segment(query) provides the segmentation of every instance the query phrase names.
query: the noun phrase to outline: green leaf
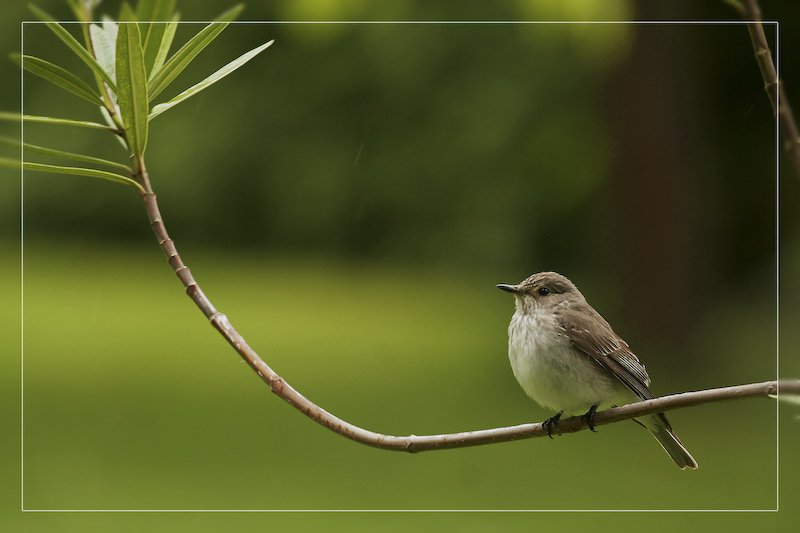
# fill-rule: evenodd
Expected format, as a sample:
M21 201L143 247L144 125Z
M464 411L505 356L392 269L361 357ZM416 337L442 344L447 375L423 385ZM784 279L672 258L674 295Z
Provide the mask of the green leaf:
M136 15L128 2L123 2L118 18L119 22L136 22L137 20Z
M138 23L124 23L120 24L117 42L117 62L118 100L122 119L131 152L138 156L143 155L146 146L148 129L148 108L147 81L140 39Z
M781 393L780 395L769 395L770 398L785 402L800 407L800 395L792 394Z
M145 192L144 188L133 179L114 173L88 168L65 166L61 166L37 163L29 162L22 162L22 169L73 175L79 175L108 180L118 183L135 186L143 195Z
M138 3L136 17L140 22L140 27L142 34L142 46L144 51L145 63L145 67L148 74L152 72L154 66L160 50L164 34L167 28L166 22L171 19L175 4L175 0L140 0Z
M45 79L66 90L99 106L103 106L103 100L95 93L91 87L78 77L62 68L51 63L33 56L23 55L21 58L23 67L30 72Z
M137 5L136 15L138 20L143 22L152 21L165 21L170 19L175 7L176 0L140 0Z
M90 156L52 149L26 143L21 143L17 140L4 137L0 137L0 144L16 147L23 147L26 152L30 152L37 153L48 156L58 157L66 159L105 166L131 175L133 170L129 167L120 163Z
M229 22L235 20L244 8L244 4L238 4L225 12L224 12L214 19L213 18L213 22Z
M143 44L145 68L148 75L152 70L159 52L161 41L167 26L167 23L151 23L143 25L145 27Z
M83 13L81 4L84 3L80 0L67 0L67 3L70 7L73 12L80 21L83 17Z
M117 133L116 129L107 125L93 122L73 120L42 116L22 115L14 113L0 112L0 120L13 121L17 121L22 120L28 122L43 123L91 128L92 129L99 129L112 132Z
M246 63L273 43L274 39L264 44L244 54L238 58L232 61L209 76L202 81L184 91L170 101L154 106L149 117L151 120L168 109L178 104L201 91L216 82L222 79Z
M176 13L170 23L166 24L164 29L156 56L149 72L149 81L161 70L165 62L174 38L175 33L178 27L179 15Z
M83 21L87 20L87 13L85 9L85 1L73 0L66 0L78 20ZM48 13L32 4L28 4L29 9L41 20L45 22L56 22L56 19ZM85 41L89 44L89 34L86 25L81 24L80 28L84 36ZM95 71L95 76L99 90L103 90L101 79ZM58 33L53 27L50 28L63 40L66 36ZM86 61L86 57L80 56ZM78 44L79 48L82 45ZM69 41L67 44L70 45Z
M23 115L18 113L4 112L0 111L0 120L11 121L19 122L23 119Z
M20 168L21 166L19 159L13 159L2 157L0 157L0 166L10 168Z
M32 4L28 4L28 8L42 21L47 22L52 22L56 20L53 16L36 6Z
M242 4L238 5L221 15L191 39L172 56L149 82L149 96L151 100L166 88L207 45L227 27L227 22L236 18L243 8Z
M98 62L103 70L108 73L111 79L116 83L116 43L118 31L118 25L109 19L103 21L102 26L97 24L91 24L89 28L95 54Z
M108 73L101 66L87 49L83 46L67 31L59 24L55 23L47 23L46 25L96 73L100 76L113 91L117 93L116 85Z

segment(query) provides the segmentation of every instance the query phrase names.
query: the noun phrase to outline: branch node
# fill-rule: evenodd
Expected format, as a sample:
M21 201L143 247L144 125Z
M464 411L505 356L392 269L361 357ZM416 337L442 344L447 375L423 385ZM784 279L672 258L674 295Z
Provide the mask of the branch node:
M225 314L216 311L209 316L209 321L219 330L224 331L228 331L230 328L230 323Z
M265 377L258 371L259 375L261 375L263 380L264 378L269 385L271 392L272 392L282 397L282 392L285 386L285 380L281 377L276 374ZM312 407L308 407L306 412L309 417L312 410ZM311 418L315 418L312 415Z

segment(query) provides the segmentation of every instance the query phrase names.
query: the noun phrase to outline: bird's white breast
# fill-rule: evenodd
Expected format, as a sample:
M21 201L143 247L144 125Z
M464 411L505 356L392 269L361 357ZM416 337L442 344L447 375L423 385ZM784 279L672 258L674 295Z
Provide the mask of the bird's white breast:
M570 415L586 413L593 405L601 404L604 408L613 400L621 384L594 360L574 346L556 320L552 312L547 313L536 310L526 313L515 312L509 326L509 357L513 372L524 391L534 400L544 407Z

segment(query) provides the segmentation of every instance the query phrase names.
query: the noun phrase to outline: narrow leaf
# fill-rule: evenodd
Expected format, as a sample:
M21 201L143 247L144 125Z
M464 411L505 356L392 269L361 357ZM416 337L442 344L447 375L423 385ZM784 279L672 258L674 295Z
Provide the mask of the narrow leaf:
M10 168L20 168L22 163L17 159L13 159L2 157L0 157L0 166Z
M143 22L150 21L165 21L169 19L174 10L176 0L140 0L137 5L136 15L138 20Z
M160 0L140 0L137 2L136 15L138 21L148 21L157 20L153 18L153 17L159 3L160 3Z
M67 0L77 19L81 21L87 20L87 14L86 9L91 9L91 6L87 6L86 0ZM29 9L42 21L50 23L56 23L56 19L46 12L32 4L28 4ZM84 48L80 44L73 40L73 42L65 41L71 48L76 45L78 46L78 55L85 61L91 61L92 53L89 53L89 58L83 55L80 48ZM89 32L85 24L80 24L81 31L87 44L91 42ZM94 70L94 75L97 82L98 90L103 91L102 79L98 72ZM49 26L62 40L69 39L70 35L61 34L56 28Z
M91 87L78 77L62 68L47 61L31 56L25 55L21 57L23 68L34 74L43 78L68 91L97 105L102 106L103 102L99 95L94 93Z
M67 2L70 7L78 20L82 21L86 20L87 16L87 9L91 9L86 0L67 0Z
M244 4L238 4L233 7L228 10L229 11L224 12L214 19L213 18L213 22L229 22L235 20L244 8Z
M166 22L171 19L172 13L174 9L175 0L140 0L137 5L137 19L141 22L140 27L142 34L142 46L144 53L146 71L150 74L155 64L160 48L164 33L167 28Z
M132 169L124 164L100 158L52 149L24 143L23 147L26 152L28 151L54 157L60 157L66 159L104 166L123 173L132 174Z
M0 144L16 147L23 147L26 152L30 152L77 161L105 166L128 174L132 173L132 169L123 164L95 157L52 149L26 143L21 143L18 141L4 137L0 137Z
M27 122L42 123L83 127L94 129L99 129L112 132L117 133L116 129L107 125L86 121L81 121L42 116L24 115L15 114L15 113L0 112L0 120L15 121L23 120Z
M243 8L242 4L237 6L219 16L216 20L204 28L175 53L149 82L149 95L151 100L166 88L207 45L227 27L227 22L236 18Z
M88 168L65 166L61 166L37 163L29 162L22 162L23 169L73 175L79 175L108 180L118 183L135 186L141 193L145 193L144 188L133 179L114 173Z
M83 46L67 31L59 24L55 23L47 23L46 25L96 73L103 79L114 92L116 92L116 86L109 74L104 70L87 49Z
M54 17L37 6L33 4L28 4L28 8L33 12L36 17L45 22L52 22L56 20Z
M129 146L133 154L140 156L144 153L147 141L148 123L148 104L146 76L140 40L138 24L134 23L122 23L119 28L117 43L117 61L118 99L121 115L125 128Z
M203 90L204 89L222 79L246 63L273 43L274 39L244 54L238 58L232 61L209 76L202 81L184 91L168 102L154 106L149 117L151 120L168 109L178 104Z
M161 23L155 22L139 26L144 26L144 39L143 44L145 68L148 75L152 70L159 51L160 43L168 23Z
M116 83L116 43L118 31L118 24L108 19L103 21L103 25L93 24L90 25L90 30L94 51L98 62L104 71L106 71L111 79Z
M128 2L123 2L120 11L118 18L118 22L137 22L138 20L133 10Z
M156 56L149 72L149 76L148 80L152 80L155 75L160 71L164 64L169 53L178 25L179 15L175 13L175 15L170 23L166 24Z
M23 119L23 115L16 113L6 112L0 111L0 120L11 121L19 122Z

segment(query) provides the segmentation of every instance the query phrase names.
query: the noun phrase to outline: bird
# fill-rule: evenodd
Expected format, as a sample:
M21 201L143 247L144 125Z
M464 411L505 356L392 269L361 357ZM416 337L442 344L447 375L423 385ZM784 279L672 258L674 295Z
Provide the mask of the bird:
M508 355L514 376L526 394L540 405L558 413L543 423L552 439L551 428L563 414L572 415L584 414L590 429L594 432L593 419L595 411L636 401L655 398L649 387L651 379L644 367L626 342L615 333L607 321L588 303L583 295L568 278L555 272L539 272L516 284L497 284L498 288L515 295L515 310L508 328ZM677 436L663 412L633 419L651 433L679 468L697 469L698 464Z

